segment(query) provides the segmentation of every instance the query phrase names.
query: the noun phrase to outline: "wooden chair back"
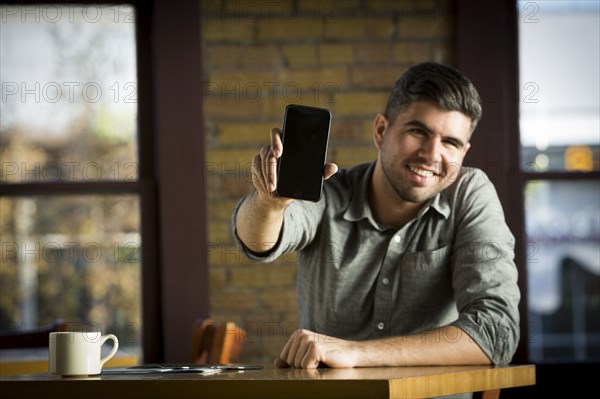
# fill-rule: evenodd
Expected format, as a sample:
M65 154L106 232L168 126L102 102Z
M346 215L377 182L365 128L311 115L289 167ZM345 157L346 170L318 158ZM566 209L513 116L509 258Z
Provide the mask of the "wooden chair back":
M223 322L216 325L211 319L198 321L194 327L193 341L192 346L191 362L195 364L230 364L238 361L245 338L245 331L233 322Z

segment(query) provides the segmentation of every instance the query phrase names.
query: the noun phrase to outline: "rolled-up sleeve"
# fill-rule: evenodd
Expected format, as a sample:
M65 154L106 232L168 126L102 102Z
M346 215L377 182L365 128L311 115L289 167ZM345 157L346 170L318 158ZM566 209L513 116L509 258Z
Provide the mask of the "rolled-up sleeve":
M467 333L481 348L494 364L498 365L510 363L519 342L519 315L518 306L520 298L517 269L514 260L514 238L505 222L502 208L495 189L484 174L479 170L480 174L462 189L457 200L464 203L457 215L456 236L452 258L453 287L459 313L459 317L453 324Z

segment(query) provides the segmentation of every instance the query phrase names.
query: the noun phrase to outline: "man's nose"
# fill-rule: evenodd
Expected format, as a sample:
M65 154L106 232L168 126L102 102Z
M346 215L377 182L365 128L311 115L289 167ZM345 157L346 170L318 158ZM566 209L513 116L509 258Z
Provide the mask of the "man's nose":
M441 140L435 137L431 137L433 138L429 138L423 142L419 154L420 156L429 163L440 162L441 160L441 155L442 145Z

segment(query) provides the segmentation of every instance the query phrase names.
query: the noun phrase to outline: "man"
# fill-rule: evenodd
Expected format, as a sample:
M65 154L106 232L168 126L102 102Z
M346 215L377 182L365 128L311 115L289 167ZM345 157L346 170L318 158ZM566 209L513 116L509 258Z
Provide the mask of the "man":
M300 329L290 337L275 363L279 367L313 368L322 364L333 367L488 364L505 364L511 361L519 339L519 328L517 272L514 262L514 239L505 223L502 209L494 188L481 170L460 167L470 147L469 139L481 116L480 98L472 83L453 68L435 63L424 63L412 67L397 81L391 93L384 113L376 116L373 125L373 138L378 154L376 162L341 171L333 164L325 165L323 197L316 203L279 198L274 193L277 182L276 161L283 152L279 128L271 129L271 142L253 158L252 175L255 190L240 202L232 214L234 236L241 251L251 259L269 261L290 251L298 251L298 293Z

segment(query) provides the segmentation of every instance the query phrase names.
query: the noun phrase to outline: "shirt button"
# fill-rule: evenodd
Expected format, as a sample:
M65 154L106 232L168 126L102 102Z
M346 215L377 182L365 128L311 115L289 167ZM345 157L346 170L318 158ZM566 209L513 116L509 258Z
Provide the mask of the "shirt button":
M384 285L388 285L390 281L387 277L384 277L382 280L382 284Z
M377 327L379 330L383 330L385 326L386 325L382 322L378 323Z
M400 243L401 241L401 237L399 236L394 236L394 242L396 243Z

